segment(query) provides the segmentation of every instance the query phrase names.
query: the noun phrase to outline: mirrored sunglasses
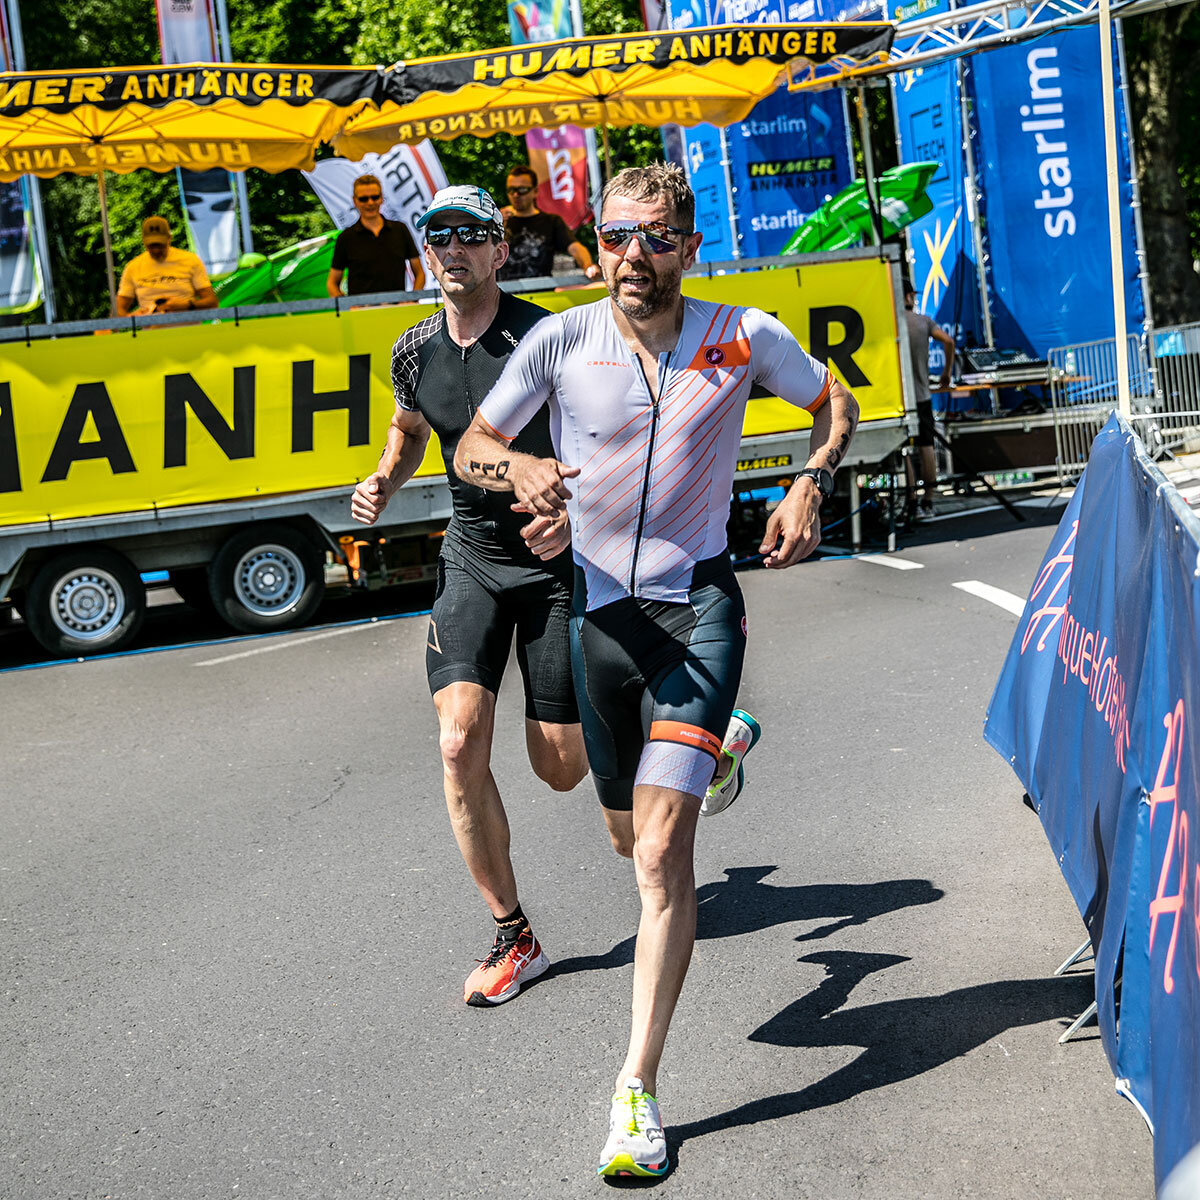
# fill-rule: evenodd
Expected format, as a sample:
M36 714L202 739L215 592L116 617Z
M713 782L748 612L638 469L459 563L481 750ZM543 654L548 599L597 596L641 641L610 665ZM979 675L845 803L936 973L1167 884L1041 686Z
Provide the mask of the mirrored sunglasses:
M598 241L609 251L619 251L626 247L631 238L637 236L645 250L652 254L665 254L675 251L678 247L674 238L688 237L689 231L660 222L644 223L611 222L596 227Z
M452 236L456 235L461 244L474 246L482 244L493 238L493 229L490 225L476 224L469 224L449 227L426 228L425 237L428 244L438 247L444 247L450 244Z
M507 194L522 196L534 191L535 189L530 186L524 186L520 187L507 187Z

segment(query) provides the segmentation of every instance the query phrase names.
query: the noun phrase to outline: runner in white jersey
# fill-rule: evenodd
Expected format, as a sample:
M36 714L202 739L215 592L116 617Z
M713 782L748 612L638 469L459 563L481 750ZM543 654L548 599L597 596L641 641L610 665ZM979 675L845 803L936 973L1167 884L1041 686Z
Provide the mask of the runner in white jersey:
M609 300L546 318L525 337L459 443L454 468L464 480L495 490L510 490L527 509L546 516L570 512L576 573L572 627L572 662L588 757L614 848L634 859L642 907L636 950L631 1038L612 1102L610 1132L598 1169L601 1174L662 1175L670 1166L655 1094L662 1047L693 949L696 913L693 848L697 815L724 787L733 788L755 731L730 720L744 656L745 610L728 558L725 532L745 403L754 384L814 414L809 463L769 519L761 548L767 568L786 568L811 553L820 541L819 509L853 435L859 409L847 389L804 351L778 321L759 310L700 302L681 296L681 276L694 262L702 236L694 231L694 198L681 172L658 166L621 171L605 188L597 236ZM512 450L510 442L547 400L556 459L540 459ZM718 733L730 722L724 749Z

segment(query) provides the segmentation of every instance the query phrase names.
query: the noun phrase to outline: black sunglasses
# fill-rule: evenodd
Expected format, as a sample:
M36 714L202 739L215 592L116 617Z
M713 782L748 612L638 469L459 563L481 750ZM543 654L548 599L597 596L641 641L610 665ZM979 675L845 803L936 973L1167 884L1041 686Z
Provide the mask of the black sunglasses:
M382 195L377 193L375 194L360 194L354 197L355 201L370 202L377 202L382 200Z
M508 195L525 195L535 190L535 188L528 186L521 187L509 187L506 189Z
M427 228L425 234L427 243L442 248L450 244L452 236L456 235L461 244L474 246L483 244L494 237L494 230L490 225L478 224L468 224L449 227Z
M637 236L644 249L655 255L670 253L678 248L672 236L687 237L691 231L669 225L663 222L642 223L612 222L597 226L596 233L599 241L607 250L616 251L626 247L631 238Z

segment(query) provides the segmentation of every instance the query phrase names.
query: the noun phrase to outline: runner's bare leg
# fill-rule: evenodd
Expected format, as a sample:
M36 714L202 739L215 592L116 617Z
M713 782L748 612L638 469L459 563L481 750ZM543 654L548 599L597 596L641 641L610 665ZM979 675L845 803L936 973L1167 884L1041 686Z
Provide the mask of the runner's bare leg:
M668 1029L690 962L695 938L697 906L693 860L695 835L701 798L668 788L642 786L634 788L634 861L642 908L635 952L631 1034L627 1056L617 1079L618 1090L629 1076L641 1078L646 1093L656 1095L657 1073Z
M509 853L510 841L509 824L490 767L496 696L478 684L457 681L441 689L433 696L440 723L440 743L444 772L444 790L452 827L464 860L485 902L495 918L504 918L518 906L517 887Z

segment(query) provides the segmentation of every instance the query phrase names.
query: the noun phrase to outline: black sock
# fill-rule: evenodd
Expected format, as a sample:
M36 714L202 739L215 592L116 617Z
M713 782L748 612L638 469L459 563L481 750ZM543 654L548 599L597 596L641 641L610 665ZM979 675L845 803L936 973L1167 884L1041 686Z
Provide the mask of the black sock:
M519 903L513 912L502 918L493 917L497 930L497 939L504 941L515 941L524 929L528 927L528 921Z

